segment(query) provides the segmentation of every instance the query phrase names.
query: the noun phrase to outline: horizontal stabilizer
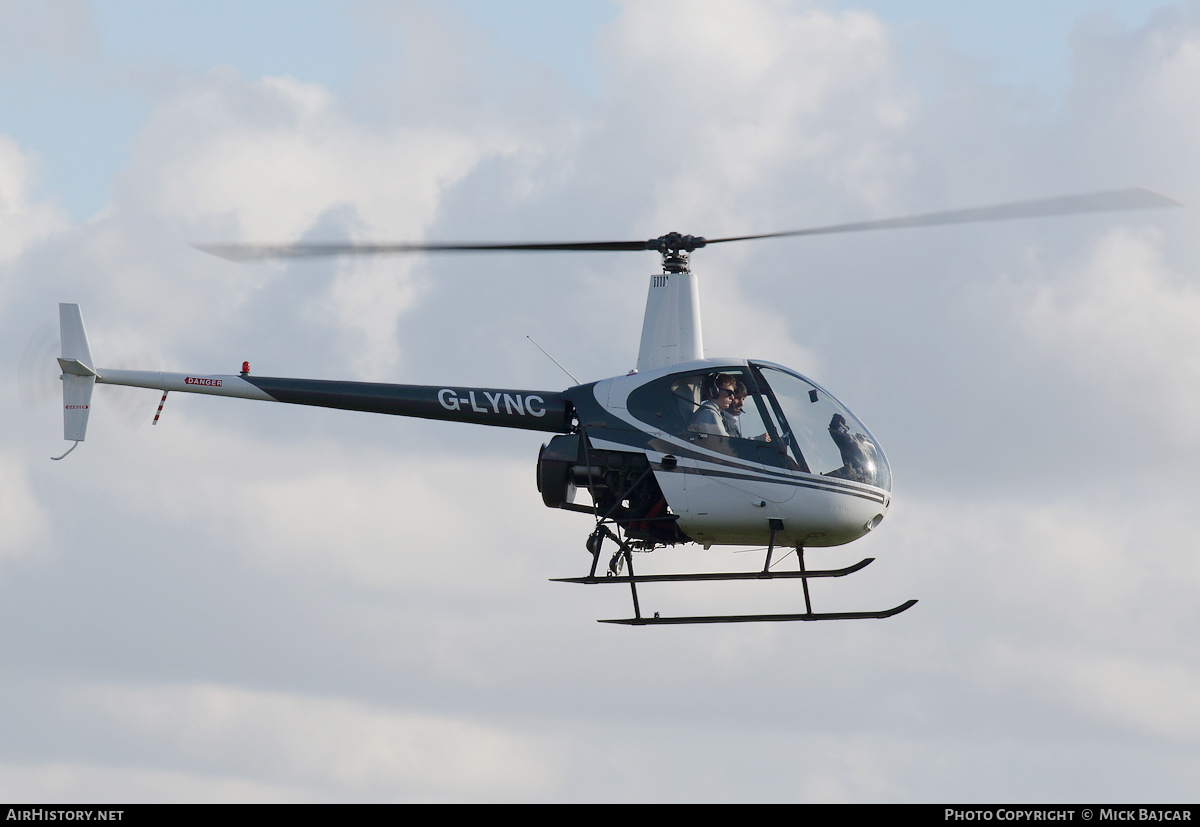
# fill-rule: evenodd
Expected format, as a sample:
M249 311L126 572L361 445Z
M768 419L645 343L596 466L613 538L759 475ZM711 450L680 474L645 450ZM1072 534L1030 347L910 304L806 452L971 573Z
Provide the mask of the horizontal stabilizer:
M83 363L76 359L67 359L61 357L57 360L64 374L71 374L77 376L97 376L96 372Z

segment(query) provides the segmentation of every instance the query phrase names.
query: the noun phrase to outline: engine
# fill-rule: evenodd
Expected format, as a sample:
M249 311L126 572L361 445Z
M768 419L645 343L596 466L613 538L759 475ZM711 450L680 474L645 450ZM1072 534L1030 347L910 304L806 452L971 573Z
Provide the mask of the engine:
M597 449L577 433L555 436L539 453L537 472L538 489L547 507L589 511L594 510L572 502L578 489L587 490L594 504L596 516L613 520L623 528L627 536L650 545L667 545L689 541L681 532L644 453Z

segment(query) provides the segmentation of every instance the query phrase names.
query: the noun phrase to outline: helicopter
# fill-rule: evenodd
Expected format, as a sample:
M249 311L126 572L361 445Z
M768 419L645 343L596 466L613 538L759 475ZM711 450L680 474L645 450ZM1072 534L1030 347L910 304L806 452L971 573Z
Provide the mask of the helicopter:
M913 599L881 611L815 612L808 580L843 577L862 570L874 557L837 570L807 568L805 549L845 545L877 529L891 506L892 475L884 450L860 419L822 385L784 366L760 359L708 357L704 351L697 280L689 265L693 253L715 243L1178 206L1175 200L1145 189L1133 188L771 233L710 239L674 232L644 241L521 243L413 243L195 244L196 249L233 261L351 255L468 252L658 252L663 270L651 275L636 368L627 374L554 391L486 387L426 386L257 376L245 361L237 374L205 374L99 368L94 362L78 304L59 305L65 439L74 443L58 461L84 441L95 383L161 390L155 424L171 391L324 407L536 431L554 435L538 451L536 485L546 507L588 515L594 525L584 544L591 558L588 574L555 582L629 585L634 616L600 622L643 626L711 623L883 619L905 612L918 602ZM647 616L640 609L638 583L800 579L806 611L782 614ZM633 554L684 544L766 547L761 570L635 574ZM796 551L797 569L773 569L775 553ZM599 570L606 542L614 549L603 572ZM587 491L591 504L575 502L579 490Z

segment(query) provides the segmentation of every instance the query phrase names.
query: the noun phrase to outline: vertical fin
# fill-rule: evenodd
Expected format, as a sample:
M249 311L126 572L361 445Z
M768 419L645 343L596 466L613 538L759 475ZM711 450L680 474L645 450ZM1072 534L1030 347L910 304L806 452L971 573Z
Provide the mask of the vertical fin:
M58 361L63 371L64 439L79 442L84 440L86 431L92 393L97 375L94 369L91 353L78 304L59 304L62 356Z

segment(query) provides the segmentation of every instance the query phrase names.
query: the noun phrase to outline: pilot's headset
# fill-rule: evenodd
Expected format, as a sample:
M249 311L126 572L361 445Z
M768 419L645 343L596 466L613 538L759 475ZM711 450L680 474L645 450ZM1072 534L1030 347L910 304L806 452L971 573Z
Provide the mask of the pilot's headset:
M733 381L736 388L736 378L730 374L713 373L704 376L702 387L702 396L703 400L715 400L719 398L721 389L718 383L718 378L724 377L727 381Z

